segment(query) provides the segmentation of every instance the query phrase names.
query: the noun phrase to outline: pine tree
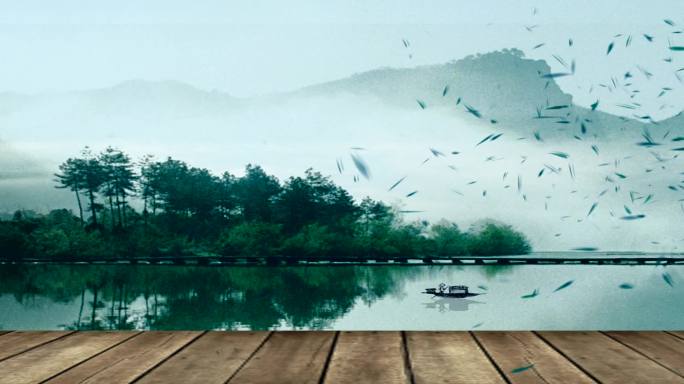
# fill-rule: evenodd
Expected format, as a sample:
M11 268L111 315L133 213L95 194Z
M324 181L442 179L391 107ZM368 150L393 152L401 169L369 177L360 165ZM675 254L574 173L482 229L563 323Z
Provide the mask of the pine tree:
M113 206L115 202L118 218L118 226L121 227L125 226L126 216L127 197L133 194L134 190L134 183L136 178L130 157L120 150L108 146L105 151L100 154L99 158L104 174L104 195L108 197L112 219L112 226L114 226L114 211Z
M79 211L79 217L82 226L84 224L83 211L80 195L81 191L85 189L85 180L82 171L85 167L83 159L79 159L69 158L59 166L60 173L54 175L58 184L56 188L64 189L67 188L75 193Z
M94 157L87 146L82 152L82 159L79 160L77 171L82 177L84 188L83 188L88 197L90 204L92 223L96 228L98 226L97 217L97 210L101 208L101 204L96 203L96 197L106 180L106 173L104 168L98 158Z

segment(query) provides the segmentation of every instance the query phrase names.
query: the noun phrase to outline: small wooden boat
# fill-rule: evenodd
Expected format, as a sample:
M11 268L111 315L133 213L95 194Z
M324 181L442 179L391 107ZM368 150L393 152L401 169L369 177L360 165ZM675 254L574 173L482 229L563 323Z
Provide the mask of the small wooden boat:
M447 286L445 283L441 283L437 288L427 288L423 293L427 294L431 294L435 296L443 297L462 298L476 296L481 294L479 293L473 293L469 292L469 287L462 285Z

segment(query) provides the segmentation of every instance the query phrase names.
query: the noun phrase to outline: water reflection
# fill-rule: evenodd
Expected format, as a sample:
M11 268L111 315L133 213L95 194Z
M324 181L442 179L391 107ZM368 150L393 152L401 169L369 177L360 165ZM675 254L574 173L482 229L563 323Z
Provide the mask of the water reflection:
M437 298L430 302L423 303L424 307L428 309L435 309L440 312L453 311L463 312L468 310L470 305L485 304L482 302L468 299L450 298Z
M679 266L666 267L672 284L663 280L664 267L652 266L452 266L396 266L224 267L37 265L0 265L0 329L152 329L163 330L198 329L440 329L449 330L478 328L506 330L525 329L681 329L684 324L684 268ZM474 291L486 291L486 295L465 299L431 297L422 291L441 282L469 285ZM520 297L537 289L540 295L527 299ZM558 292L557 287L572 279L574 283ZM630 283L634 289L620 289L623 283Z
M160 266L6 265L0 267L0 294L10 295L25 308L38 305L43 297L54 303L68 304L74 309L73 318L68 322L58 325L63 329L270 329L276 327L317 329L330 328L332 322L351 310L358 300L367 307L386 296L400 298L407 293L402 288L407 282L436 273L435 269L396 267L249 267L225 268ZM467 304L449 304L451 310L467 310ZM487 273L496 274L490 268Z

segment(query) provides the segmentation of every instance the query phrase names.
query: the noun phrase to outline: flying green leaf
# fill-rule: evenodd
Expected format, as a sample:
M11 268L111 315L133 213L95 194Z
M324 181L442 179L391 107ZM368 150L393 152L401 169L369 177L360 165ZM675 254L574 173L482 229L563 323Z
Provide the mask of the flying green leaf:
M566 159L569 158L570 155L568 153L562 152L556 151L558 152L551 152L550 154L558 157Z
M481 115L479 111L472 107L466 104L464 104L465 108L466 108L467 112L471 113L472 115L478 118L481 118Z
M533 298L539 295L539 290L537 289L535 289L532 293L521 296L522 299L526 299Z
M619 219L623 220L630 221L642 219L646 217L646 215L642 214L638 214L634 215L630 215L624 216Z
M355 154L351 154L351 157L353 162L357 169L366 179L370 179L370 170L369 168L363 159L359 156Z
M571 250L575 251L588 252L594 252L599 250L599 248L597 247L590 247L586 246L588 247L580 247L572 248Z
M475 145L478 146L492 138L494 135L495 134L491 134L489 135L484 138L479 142Z
M389 191L391 191L401 183L408 176L405 176L401 178L391 186L388 190Z
M534 364L529 364L531 365L523 366L519 367L512 370L511 371L512 374L517 374L525 371L530 369L534 367Z
M587 214L587 217L591 215L597 207L598 206L598 202L594 202L596 203L593 203L589 210Z
M556 292L566 288L570 286L575 281L573 280L569 280L561 285L552 292Z

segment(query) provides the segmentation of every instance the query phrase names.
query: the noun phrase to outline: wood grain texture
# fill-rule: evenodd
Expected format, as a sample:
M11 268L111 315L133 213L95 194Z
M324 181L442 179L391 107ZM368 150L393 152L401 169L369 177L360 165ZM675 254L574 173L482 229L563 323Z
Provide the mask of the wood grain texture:
M684 378L661 366L652 360L638 353L603 334L596 332L540 332L539 335L602 383L684 383Z
M406 339L411 368L416 384L447 383L459 384L464 383L505 383L504 380L468 332L406 332Z
M269 333L265 332L209 332L198 339L158 367L141 378L136 384L163 384L175 382L186 383L223 384L240 368L262 343Z
M108 383L114 384L131 382L164 360L200 335L202 332L194 332L176 331L172 332L162 331L152 331L143 333L59 375L47 382L53 384L66 384L79 383L83 384Z
M672 370L681 376L684 376L684 340L663 332L607 332L609 336L634 349L645 355L651 359Z
M2 384L13 384L36 383L44 381L97 354L120 343L137 334L137 332L99 332L78 332L0 362L0 376Z
M22 332L18 331L4 334L5 335L0 336L0 361L1 361L30 349L58 339L72 333L71 331L40 331Z
M591 383L595 380L605 383L684 383L684 339L676 332L408 332L399 332L341 332L337 338L334 332L154 332L11 332L0 335L0 356L6 356L0 363L0 383L143 383L277 383L465 383ZM517 373L511 371L527 365L531 368Z
M333 384L378 383L390 384L397 383L409 383L408 369L405 364L404 357L403 340L400 332L341 332L328 367L324 383Z
M334 337L334 332L323 332L305 331L299 332L291 331L274 333L249 361L245 364L229 382L231 384L239 384L246 383L253 384L270 383L295 384L318 383L323 371L327 357L330 351Z
M569 383L595 383L593 380L560 354L531 332L476 332L475 336L511 383L519 384L536 383L556 383L560 384ZM533 367L520 372L514 373L515 369L529 366Z

